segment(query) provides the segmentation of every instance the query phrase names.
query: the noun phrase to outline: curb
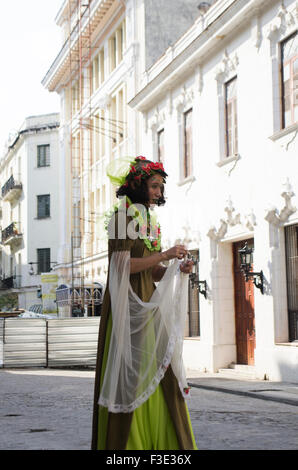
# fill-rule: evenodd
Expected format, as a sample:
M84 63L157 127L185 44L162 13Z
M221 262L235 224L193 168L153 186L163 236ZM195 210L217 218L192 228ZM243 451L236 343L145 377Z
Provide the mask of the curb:
M280 397L276 397L260 395L256 392L251 392L236 390L228 389L223 387L219 387L203 385L188 382L189 386L196 388L214 391L243 396L247 396L253 398L259 399L267 401L271 401L285 404L293 406L298 406L298 400L293 400L286 398Z

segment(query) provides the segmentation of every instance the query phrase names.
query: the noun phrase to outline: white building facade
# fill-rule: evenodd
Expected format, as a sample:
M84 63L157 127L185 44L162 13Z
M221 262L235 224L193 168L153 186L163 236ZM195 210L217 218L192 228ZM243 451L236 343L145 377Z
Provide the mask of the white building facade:
M252 370L255 377L298 382L298 95L298 2L293 0L278 1L254 0L219 0L197 18L187 32L160 57L141 77L136 95L129 104L139 115L139 130L137 152L155 160L162 160L169 175L166 187L167 205L159 209L164 249L181 240L199 258L198 269L201 291L206 286L206 297L199 293L198 323L183 347L187 368L216 372L233 364L241 364ZM246 279L241 268L239 250L246 245L253 253L251 272L263 274L263 291L255 285L260 283L260 275Z
M56 18L56 22L62 29L62 48L43 80L43 84L49 91L58 93L61 98L60 159L60 185L62 189L60 213L60 240L58 254L58 264L59 283L64 286L59 309L60 316L71 316L78 308L84 311L84 315L95 315L99 314L92 291L105 286L108 266L106 234L104 230L104 214L116 203L115 190L106 176L106 166L121 156L136 156L136 149L141 147L138 141L138 114L126 105L135 95L139 86L140 78L146 70L163 52L166 47L175 40L192 24L194 15L197 15L197 0L190 0L187 5L181 0L167 0L161 3L156 0L91 0L64 0ZM157 15L157 8L162 9L162 15ZM177 21L168 22L169 15ZM151 21L153 14L156 20Z
M2 292L8 291L18 293L19 308L29 309L33 305L38 304L42 305L41 292L41 274L50 272L57 260L57 248L59 240L59 207L60 203L59 186L59 113L27 117L19 131L9 140L7 148L0 162L0 169L2 216L1 223L2 233L1 240Z

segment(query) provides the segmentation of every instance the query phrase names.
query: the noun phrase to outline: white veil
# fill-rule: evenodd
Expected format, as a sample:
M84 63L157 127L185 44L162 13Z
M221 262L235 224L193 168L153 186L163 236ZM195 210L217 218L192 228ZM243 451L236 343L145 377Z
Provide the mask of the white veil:
M130 251L117 251L112 254L110 262L109 282L112 316L112 328L109 351L104 378L98 403L107 408L111 412L131 412L144 403L156 389L170 363L177 380L183 396L188 396L185 391L187 385L182 356L183 338L187 309L188 275L181 273L178 260L172 261L149 301L145 303L134 293L130 284Z

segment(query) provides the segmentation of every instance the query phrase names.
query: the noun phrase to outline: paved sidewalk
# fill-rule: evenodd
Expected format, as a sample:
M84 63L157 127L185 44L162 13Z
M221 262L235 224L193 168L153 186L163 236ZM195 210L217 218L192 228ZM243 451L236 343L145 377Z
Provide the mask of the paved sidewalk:
M90 450L94 382L95 370L72 370L34 368L30 369L0 369L0 450ZM298 384L263 381L226 379L217 375L187 371L188 382L194 386L188 404L196 439L202 449L248 449L255 448L296 449L297 424ZM260 441L254 436L257 432L263 437ZM289 443L289 429L293 443ZM252 408L256 413L251 413Z
M206 373L195 371L187 371L187 376L190 386L203 389L223 392L233 394L246 396L258 399L266 400L298 406L298 376L297 379L297 383L279 382L274 382L265 380L237 379L227 378L218 374Z

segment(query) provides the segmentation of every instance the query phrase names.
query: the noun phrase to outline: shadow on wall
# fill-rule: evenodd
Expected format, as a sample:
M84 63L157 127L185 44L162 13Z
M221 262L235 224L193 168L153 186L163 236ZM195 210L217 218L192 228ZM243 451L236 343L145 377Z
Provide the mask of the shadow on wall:
M297 383L298 385L298 347L294 349L296 349L296 355L293 356L296 357L296 363L292 365L281 362L277 365L279 372L281 381Z

